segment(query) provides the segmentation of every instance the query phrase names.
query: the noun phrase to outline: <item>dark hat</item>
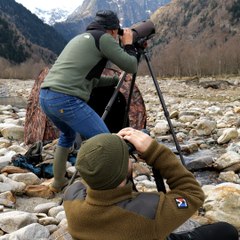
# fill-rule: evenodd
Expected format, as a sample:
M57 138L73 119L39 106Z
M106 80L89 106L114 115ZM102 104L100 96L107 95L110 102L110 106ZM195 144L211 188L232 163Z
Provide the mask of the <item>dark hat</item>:
M97 12L94 20L106 29L110 30L115 29L119 29L120 27L119 20L117 16L113 11L109 10L101 10Z
M128 162L129 158L128 147L124 140L118 136L114 134L107 134L103 133L95 136L83 142L77 156L76 167L84 181L88 184L90 188L97 190L112 189L116 187L127 177L128 169Z

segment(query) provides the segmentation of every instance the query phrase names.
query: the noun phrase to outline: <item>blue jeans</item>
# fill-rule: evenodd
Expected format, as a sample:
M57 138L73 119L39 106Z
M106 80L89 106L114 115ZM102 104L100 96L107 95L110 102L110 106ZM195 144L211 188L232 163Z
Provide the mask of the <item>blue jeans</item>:
M53 91L47 88L48 89L41 89L39 99L41 108L47 116L54 124L60 131L60 135L58 145L62 147L68 148L72 146L76 137L76 133L78 133L85 139L87 139L101 133L110 133L106 125L99 115L84 101L74 96L69 95L62 93Z

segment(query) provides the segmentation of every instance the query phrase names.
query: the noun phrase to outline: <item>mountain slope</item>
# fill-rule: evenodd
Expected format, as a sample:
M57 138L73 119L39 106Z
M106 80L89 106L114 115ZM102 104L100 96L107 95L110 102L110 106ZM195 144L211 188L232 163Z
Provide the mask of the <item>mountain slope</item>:
M37 16L33 14L21 5L17 3L13 0L0 0L0 10L3 14L8 16L9 21L15 24L17 29L21 32L24 37L33 43L48 49L58 54L61 52L66 43L62 36L57 33L54 29L48 25L43 23Z
M7 16L0 12L0 28L1 32L0 39L0 57L5 59L14 64L19 64L26 61L30 58L34 59L37 61L43 60L45 63L49 63L53 62L56 57L56 55L51 51L31 43L28 39L26 39L16 27L16 25L9 20Z
M67 19L65 22L58 23L54 25L54 28L68 40L80 33L85 31L87 25L92 21L95 14L98 10L106 9L110 9L116 12L120 20L123 27L129 27L135 23L144 20L148 19L153 12L161 6L171 1L169 0L141 0L143 1L135 0L85 0L82 5L77 8Z
M240 66L240 50L239 46L240 38L240 2L232 0L225 1L213 0L208 1L200 0L173 0L170 4L158 9L151 17L156 27L156 34L153 41L153 61L159 75L207 75L229 73L238 73Z

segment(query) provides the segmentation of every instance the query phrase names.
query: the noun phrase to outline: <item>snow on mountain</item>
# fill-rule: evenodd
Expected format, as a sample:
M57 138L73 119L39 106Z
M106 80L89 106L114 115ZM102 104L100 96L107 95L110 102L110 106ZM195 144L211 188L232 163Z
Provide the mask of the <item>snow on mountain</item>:
M36 9L32 12L36 15L45 23L49 25L53 25L57 22L61 22L66 20L67 18L71 13L70 11L58 8L56 8L49 10L45 10L38 8L34 8Z

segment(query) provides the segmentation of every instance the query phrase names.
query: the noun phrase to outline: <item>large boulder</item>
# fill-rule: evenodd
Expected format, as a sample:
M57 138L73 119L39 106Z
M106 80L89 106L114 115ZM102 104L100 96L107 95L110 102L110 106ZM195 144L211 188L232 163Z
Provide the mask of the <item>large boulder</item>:
M203 190L206 196L206 198L203 207L205 211L205 217L211 222L225 221L233 225L239 230L240 230L240 209L239 205L240 201L240 186L239 184L229 183L223 183L215 186L213 185L207 185L203 187Z

